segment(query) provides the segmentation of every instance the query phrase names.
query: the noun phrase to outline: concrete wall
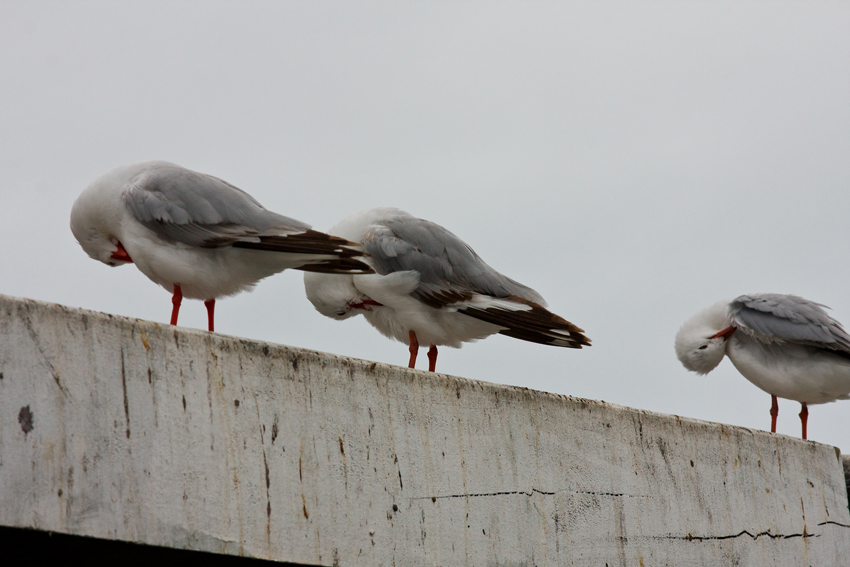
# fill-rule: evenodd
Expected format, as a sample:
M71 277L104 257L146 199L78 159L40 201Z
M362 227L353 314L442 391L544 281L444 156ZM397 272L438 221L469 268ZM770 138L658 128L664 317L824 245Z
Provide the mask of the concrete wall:
M614 405L452 377L0 296L0 524L312 564L356 566L393 565L594 565L806 565L830 567L849 564L850 516L842 466L836 448L763 432L630 409Z

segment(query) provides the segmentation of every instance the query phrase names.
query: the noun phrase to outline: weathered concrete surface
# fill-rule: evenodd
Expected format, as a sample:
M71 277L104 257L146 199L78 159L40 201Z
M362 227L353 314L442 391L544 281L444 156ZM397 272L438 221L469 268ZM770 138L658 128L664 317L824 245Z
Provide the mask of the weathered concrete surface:
M845 482L848 494L850 496L850 455L841 455L841 460L842 460L845 478Z
M752 430L650 413L592 401L467 380L0 296L0 524L323 565L649 565L806 565L830 567L849 564L850 519L842 465L833 447Z

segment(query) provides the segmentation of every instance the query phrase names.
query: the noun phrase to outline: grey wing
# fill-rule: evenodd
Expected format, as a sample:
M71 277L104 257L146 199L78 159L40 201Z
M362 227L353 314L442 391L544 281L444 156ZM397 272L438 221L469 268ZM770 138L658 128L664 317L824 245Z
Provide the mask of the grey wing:
M164 162L154 162L131 181L125 188L123 194L126 205L136 219L163 239L201 247L217 247L240 242L259 242L261 236L296 234L308 231L310 226L299 221L268 211L247 193L218 178Z
M377 225L372 225L365 233L363 243L377 273L382 274L411 270L420 273L420 284L412 295L425 304L435 308L464 302L478 295L508 300L515 307L467 305L459 308L458 312L505 328L499 333L527 341L571 348L579 348L590 345L590 340L582 334L583 330L546 309L544 300L536 291L494 270L479 257L468 244L446 229L432 222L409 216L400 215Z
M826 313L823 305L810 301L798 296L778 294L753 294L740 296L731 302L729 308L729 315L735 326L755 338L764 342L790 342L809 345L850 354L850 337L841 324Z
M383 275L400 271L414 270L420 273L420 287L413 293L417 298L427 304L437 307L469 299L474 293L501 298L513 295L545 306L545 301L536 291L505 276L488 265L474 252L470 246L448 230L432 222L410 216L399 216L366 230L363 241L365 250L370 256L377 272Z

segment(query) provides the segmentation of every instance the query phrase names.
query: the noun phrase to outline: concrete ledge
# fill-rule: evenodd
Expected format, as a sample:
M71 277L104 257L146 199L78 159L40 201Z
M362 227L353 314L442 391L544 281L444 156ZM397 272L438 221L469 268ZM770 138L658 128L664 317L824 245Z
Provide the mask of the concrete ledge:
M0 524L158 545L320 565L806 565L830 567L847 564L850 553L850 514L842 464L835 448L778 435L625 408L604 403L479 382L30 301L0 296Z

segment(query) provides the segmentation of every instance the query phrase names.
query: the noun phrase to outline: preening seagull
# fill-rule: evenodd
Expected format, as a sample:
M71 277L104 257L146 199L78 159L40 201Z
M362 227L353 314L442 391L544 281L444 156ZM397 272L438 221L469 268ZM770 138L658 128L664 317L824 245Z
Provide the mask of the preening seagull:
M764 293L743 295L731 301L721 301L697 313L682 325L675 339L675 348L678 358L687 369L704 375L715 368L726 354L741 374L758 387L772 396L771 415L771 431L775 432L778 413L777 397L795 400L801 403L802 438L807 439L808 404L819 404L850 398L850 337L841 324L826 313L825 306L794 295Z
M248 194L223 180L162 161L150 161L118 167L92 182L75 201L71 213L71 230L81 246L90 257L111 266L133 263L151 280L173 294L171 324L176 324L182 297L204 300L208 313L209 330L214 331L214 300L250 289L263 278L289 268L327 273L368 273L372 270L358 258L363 256L357 244L310 229L309 225L267 210Z
M330 230L331 234L362 244L369 256L365 260L374 268L375 274L334 276L317 273L305 273L306 296L320 313L339 321L361 313L381 334L410 345L409 368L414 367L420 343L428 346L429 370L435 371L438 346L461 347L462 343L476 340L497 333L537 343L572 348L590 347L590 341L580 328L545 309L546 303L536 291L505 276L490 267L462 240L441 226L394 208L378 208L352 214Z

